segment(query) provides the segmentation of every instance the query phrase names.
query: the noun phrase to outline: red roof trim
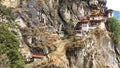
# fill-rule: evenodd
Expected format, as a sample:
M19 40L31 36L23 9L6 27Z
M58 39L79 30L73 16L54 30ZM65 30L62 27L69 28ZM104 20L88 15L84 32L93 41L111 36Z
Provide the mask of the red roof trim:
M84 23L88 23L90 21L88 20L83 20L80 22Z
M42 58L44 56L41 54L33 54L32 57L35 58Z

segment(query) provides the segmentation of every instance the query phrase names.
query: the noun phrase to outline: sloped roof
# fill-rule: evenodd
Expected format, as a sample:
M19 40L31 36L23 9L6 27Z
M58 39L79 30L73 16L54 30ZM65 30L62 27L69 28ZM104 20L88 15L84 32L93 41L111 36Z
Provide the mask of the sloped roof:
M33 54L32 57L35 58L42 58L44 56L41 54Z
M81 21L82 22L86 22L86 23L90 21L86 19Z
M112 9L108 9L108 11L114 11Z

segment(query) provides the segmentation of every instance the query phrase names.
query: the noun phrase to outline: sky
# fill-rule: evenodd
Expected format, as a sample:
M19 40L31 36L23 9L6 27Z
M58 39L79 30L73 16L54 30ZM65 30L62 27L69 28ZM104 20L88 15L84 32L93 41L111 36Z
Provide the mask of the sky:
M120 0L107 0L107 6L110 10L111 9L115 10L120 11Z

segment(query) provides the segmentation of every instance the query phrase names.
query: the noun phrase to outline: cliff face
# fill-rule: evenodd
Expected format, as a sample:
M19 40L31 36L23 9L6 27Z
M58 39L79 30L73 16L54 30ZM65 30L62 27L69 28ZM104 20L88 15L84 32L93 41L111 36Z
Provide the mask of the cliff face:
M103 30L98 28L94 30L89 33L88 36L82 38L73 36L70 36L72 37L68 40L60 40L60 39L56 41L52 42L49 44L51 48L47 48L52 50L47 54L48 55L44 57L44 58L37 61L31 62L33 63L27 64L26 68L27 67L32 68L34 67L39 68L119 68L119 58L116 57L119 57L118 53L117 55L114 49L114 45L111 38L109 36L107 31L105 30ZM48 43L47 40L45 44ZM50 45L53 44L55 45Z
M27 51L29 51L29 47L31 49L33 47L39 47L43 49L45 54L49 53L55 49L56 47L54 43L52 42L57 42L54 40L60 39L60 38L57 33L59 33L59 31L63 31L66 30L66 25L72 22L72 25L76 26L77 21L78 23L82 16L89 14L90 10L89 2L88 1L76 0L75 1L69 0L64 1L60 0L27 0L29 1L25 0L24 1L20 1L20 6L19 4L18 8L15 8L14 11L16 18L16 22L17 22L20 29L18 30L19 34L21 37L20 39L21 43L21 47L24 47L24 45L26 50L26 46L28 46ZM30 53L26 55L26 53L29 53L21 49L20 49L26 56L27 59L29 54L30 56ZM72 29L74 29L73 27Z
M119 68L118 65L118 61L116 59L116 54L114 49L114 45L111 38L108 36L108 32L105 30L97 29L93 31L92 30L92 34L89 34L88 37L84 38L86 39L80 43L78 44L80 44L80 48L78 48L78 46L74 48L71 51L71 47L67 52L67 56L69 60L70 66L70 68ZM76 45L78 45L77 43ZM82 47L81 45L82 43Z
M19 29L16 31L19 33L21 46L20 49L20 50L27 62L26 66L26 68L34 68L32 67L39 68L119 68L118 66L118 62L116 59L116 54L114 49L114 45L111 38L110 38L108 33L106 29L105 28L101 29L100 27L89 32L87 36L80 38L82 37L70 36L68 39L62 40L58 34L56 32L68 30L66 28L66 26L67 24L71 22L72 22L73 26L75 27L78 21L79 22L82 18L84 16L88 16L94 8L95 9L99 10L104 13L105 8L106 0L64 0L66 1L60 0L23 0L25 1L20 1L20 6L19 4L18 8L15 8L14 11L16 18L16 22L18 23ZM38 61L31 62L31 60L33 53L37 53L39 52L45 56L41 59L36 60ZM28 62L29 60L31 63ZM120 49L116 50L119 51L119 50Z
M35 36L33 35L34 33L34 28L38 29L39 31L38 27L40 26L41 27L47 26L49 30L50 33L50 31L53 32L57 32L59 33L60 31L73 30L77 23L81 20L83 16L89 16L89 15L93 9L97 9L104 13L105 6L106 0L88 0L90 1L84 0L73 0L75 1L69 0L64 1L60 0L33 0L35 1L31 0L26 1L28 0L21 1L23 0L21 0L20 3L20 5L18 5L18 8L15 8L14 11L16 19L16 22L18 22L18 26L19 26L22 33L24 34L25 32L29 34L26 35L26 37L30 35L31 36ZM73 28L69 29L69 24L73 26Z
M34 22L30 24L35 25L36 25L40 23L43 23L45 25L53 26L58 30L62 30L62 29L66 23L71 22L73 22L75 26L75 24L80 20L82 16L89 14L90 10L90 6L89 6L87 1L77 0L74 1L70 0L63 1L61 0L33 0L35 1L31 0L28 0L25 4L21 4L19 10L16 14L17 17L17 15L20 16L26 23L26 24L30 21Z

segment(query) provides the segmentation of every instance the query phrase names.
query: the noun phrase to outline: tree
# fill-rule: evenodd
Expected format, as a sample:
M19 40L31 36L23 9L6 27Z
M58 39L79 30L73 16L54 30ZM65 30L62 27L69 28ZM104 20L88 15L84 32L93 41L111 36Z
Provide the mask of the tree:
M7 58L4 60L9 60L10 62L7 61L0 64L0 66L6 63L10 63L10 67L13 68L24 68L24 64L22 56L18 50L19 46L19 43L17 37L9 30L7 26L6 26L2 23L0 23L0 56L6 55ZM2 62L1 60L0 62Z
M11 10L11 8L7 8L7 7L2 5L1 2L3 0L0 0L0 19L1 17L2 21L0 21L0 68L24 68L25 62L24 64L23 58L21 54L18 50L19 46L19 42L16 35L9 29L15 29L14 26L16 26L14 20L14 16Z
M120 44L120 22L115 18L110 18L112 19L108 19L106 26L108 30L108 31L112 32L112 38L113 38L115 43L118 44Z
M70 22L66 22L64 32L66 37L67 35L67 37L73 34L74 25L73 22L69 21Z
M11 27L15 26L14 19L15 21L15 18L11 9L12 8L9 8L1 4L1 1L3 0L0 0L0 20L1 18L0 22L4 23L8 26Z

